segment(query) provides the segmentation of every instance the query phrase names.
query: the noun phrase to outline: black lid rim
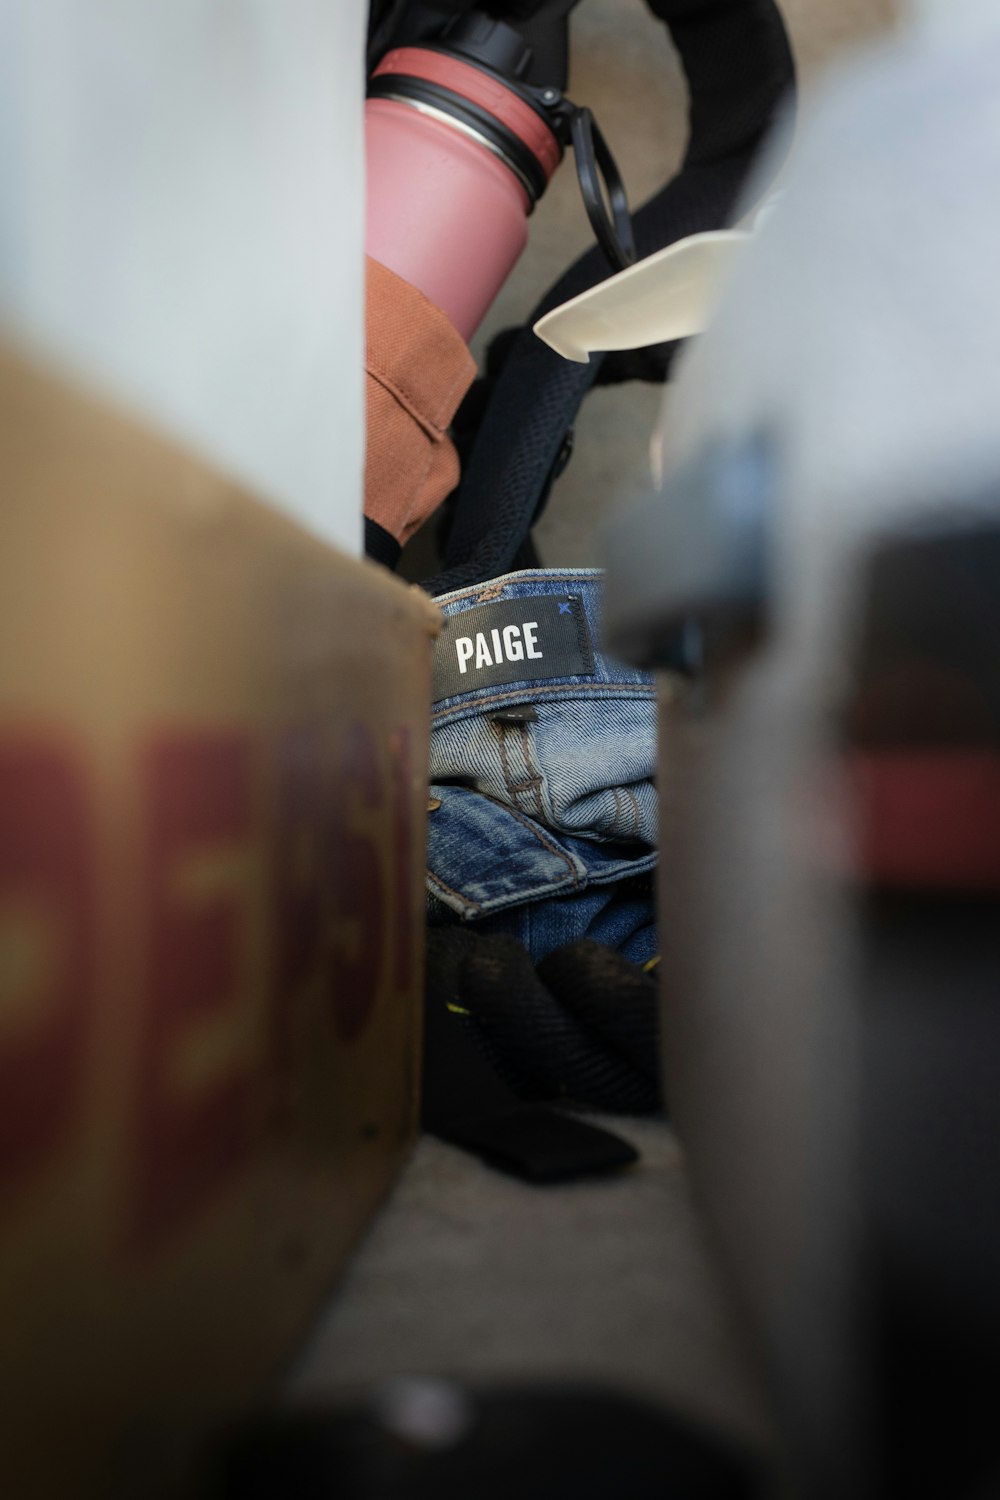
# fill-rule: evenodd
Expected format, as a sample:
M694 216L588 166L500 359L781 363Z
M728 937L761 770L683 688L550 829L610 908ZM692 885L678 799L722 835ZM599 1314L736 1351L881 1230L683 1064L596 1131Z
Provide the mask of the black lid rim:
M549 180L549 173L534 152L511 129L481 106L442 85L407 74L379 73L370 80L367 92L369 98L391 98L397 102L427 105L453 118L484 138L484 144L502 159L524 186L533 206L543 194Z
M433 53L473 68L501 84L531 109L559 139L559 128L552 109L562 102L562 94L555 87L543 89L518 79L514 79L481 60L437 42L426 41L412 44L404 50L417 50ZM552 98L541 98L543 94Z

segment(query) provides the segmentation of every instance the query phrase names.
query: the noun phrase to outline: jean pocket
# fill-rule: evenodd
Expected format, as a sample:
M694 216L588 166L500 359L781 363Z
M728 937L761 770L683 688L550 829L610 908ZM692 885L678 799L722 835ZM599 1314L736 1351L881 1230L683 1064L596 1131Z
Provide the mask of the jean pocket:
M643 843L624 841L598 841L559 835L529 816L466 787L433 786L436 808L430 815L427 852L427 891L468 922L496 912L558 895L572 895L592 885L605 884L643 874L655 868L656 852Z

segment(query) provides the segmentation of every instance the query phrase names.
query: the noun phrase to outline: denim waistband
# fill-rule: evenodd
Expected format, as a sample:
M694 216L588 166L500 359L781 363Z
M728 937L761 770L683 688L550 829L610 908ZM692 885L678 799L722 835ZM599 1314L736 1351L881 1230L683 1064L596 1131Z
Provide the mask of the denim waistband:
M655 695L652 675L615 660L600 649L603 569L572 569L538 569L513 572L482 585L470 586L435 598L447 622L478 606L537 598L560 598L572 602L572 607L583 619L592 649L589 672L571 671L536 677L516 678L512 667L510 680L498 685L472 686L434 701L431 726L520 703L553 702L575 698L628 697L651 698Z
M593 569L523 571L437 599L448 620L455 621L437 680L454 687L466 665L475 685L439 698L433 708L430 767L433 798L428 831L428 892L461 920L470 921L559 898L565 924L574 905L582 922L592 920L590 892L649 874L656 862L655 703L652 676L615 661L600 650L600 612L603 572ZM539 675L520 677L522 660Z

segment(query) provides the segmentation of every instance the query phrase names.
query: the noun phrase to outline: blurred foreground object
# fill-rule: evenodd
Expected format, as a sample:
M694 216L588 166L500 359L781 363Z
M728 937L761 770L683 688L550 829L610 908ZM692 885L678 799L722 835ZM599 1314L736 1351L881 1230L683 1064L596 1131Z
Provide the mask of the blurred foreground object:
M991 1496L1000 1488L995 1411L1000 1388L1000 586L1000 429L995 411L1000 334L1000 199L982 188L1000 177L1000 20L993 7L967 3L939 8L901 42L872 54L831 87L802 134L779 207L737 268L716 319L682 369L663 428L663 486L615 537L608 582L609 646L648 667L665 660L680 630L699 636L704 666L696 683L662 679L661 910L667 1087L692 1172L751 1320L787 1438L793 1493L804 1497Z
M515 1494L527 1500L575 1497L579 1500L603 1500L616 1495L638 1500L761 1500L757 1460L682 1416L666 1413L640 1400L596 1387L543 1385L478 1390L442 1380L402 1379L375 1388L366 1404L325 1413L306 1413L280 1418L262 1416L258 1424L217 1447L211 1475L194 1500L390 1500L506 1500Z
M363 74L366 0L240 0L171 0L170 5L131 6L116 0L5 0L0 16L0 325L239 478L324 538L357 555L360 549L363 448Z
M287 1353L404 1158L417 1126L427 744L434 607L377 568L339 555L181 451L5 352L0 355L0 1209L0 1292L4 1493L40 1500L105 1495L127 1469L116 1496L175 1494L158 1439L180 1442L200 1423L234 1413Z

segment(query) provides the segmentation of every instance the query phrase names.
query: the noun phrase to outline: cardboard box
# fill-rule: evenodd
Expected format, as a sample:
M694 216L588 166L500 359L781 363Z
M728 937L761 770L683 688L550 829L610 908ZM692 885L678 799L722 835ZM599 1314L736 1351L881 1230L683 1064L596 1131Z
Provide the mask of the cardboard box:
M402 1161L416 1129L430 647L438 616L428 599L372 566L342 558L187 455L3 351L0 355L0 1288L3 1492L17 1498L131 1493L154 1494L167 1469L146 1456L240 1406L286 1355Z

